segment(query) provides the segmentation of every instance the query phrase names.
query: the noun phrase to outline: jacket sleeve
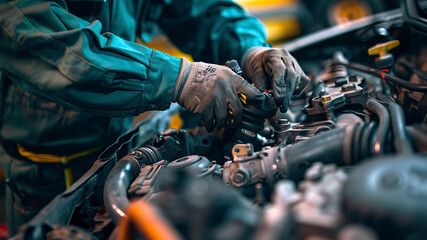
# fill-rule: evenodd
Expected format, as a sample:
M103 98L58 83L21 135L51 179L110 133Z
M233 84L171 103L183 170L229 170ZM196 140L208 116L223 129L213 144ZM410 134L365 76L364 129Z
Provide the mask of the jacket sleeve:
M191 54L196 61L203 61L224 64L227 60L234 59L240 62L245 51L249 48L255 46L269 46L266 43L266 33L265 28L261 22L255 18L250 16L238 5L231 0L173 0L164 8L163 15L160 19L159 24L162 29L168 36L174 44L184 52Z
M163 109L168 108L172 99L174 87L178 75L180 64L180 59L168 55L123 39L109 32L101 33L102 25L98 20L90 23L69 13L64 1L18 0L0 6L0 68L17 84L25 90L72 108L79 110L112 117L124 117L138 114L146 110Z

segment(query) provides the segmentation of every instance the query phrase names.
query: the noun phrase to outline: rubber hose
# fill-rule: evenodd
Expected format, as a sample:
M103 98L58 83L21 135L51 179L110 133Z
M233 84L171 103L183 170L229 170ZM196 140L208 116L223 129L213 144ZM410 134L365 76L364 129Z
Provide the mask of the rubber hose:
M403 111L401 107L401 106L396 103L390 101L389 106L389 110L391 115L392 127L394 138L394 145L397 152L402 154L413 153L413 149L408 139L405 127L406 127L406 123Z
M378 116L379 120L379 125L374 142L372 151L374 155L382 155L384 152L385 145L386 139L390 124L390 114L384 106L378 102L373 100L368 100L366 104L368 110L372 111L374 113Z
M134 180L140 173L140 165L137 160L129 155L127 155L117 162L117 163L110 172L105 183L104 192L104 202L108 212L109 217L117 224L122 217L126 217L125 215L125 211L129 205L129 201L127 195L127 191L129 187Z
M305 170L311 166L314 162L321 162L325 164L333 163L341 166L352 161L347 158L352 155L347 151L351 151L351 148L346 147L346 145L354 145L350 142L353 140L353 128L339 128L314 136L302 142L298 142L294 144L287 146L281 151L282 159L285 163L281 165L285 166L287 178L296 181L301 181L304 177Z
M413 153L413 148L408 137L406 130L406 121L402 107L391 99L383 94L379 93L377 97L381 98L381 101L384 101L386 106L387 106L390 113L391 121L392 128L394 137L394 144L395 148L398 153Z

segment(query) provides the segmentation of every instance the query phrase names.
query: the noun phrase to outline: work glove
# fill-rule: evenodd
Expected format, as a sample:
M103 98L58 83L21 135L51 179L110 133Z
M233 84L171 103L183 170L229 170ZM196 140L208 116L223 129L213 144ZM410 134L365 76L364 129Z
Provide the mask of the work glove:
M309 81L309 79L305 74L293 56L291 56L287 50L278 48L256 47L252 47L246 51L241 61L243 69L244 77L253 82L254 85L261 91L272 89L273 95L277 105L281 107L281 112L285 112L287 111L290 99L295 89L301 90Z
M227 67L213 64L209 64L201 62L190 63L183 57L179 76L175 88L173 100L188 110L199 115L206 126L208 131L215 129L219 130L224 127L233 128L237 126L240 122L243 110L242 104L250 104L266 111L273 111L276 107L274 101L270 98L268 98L257 89Z

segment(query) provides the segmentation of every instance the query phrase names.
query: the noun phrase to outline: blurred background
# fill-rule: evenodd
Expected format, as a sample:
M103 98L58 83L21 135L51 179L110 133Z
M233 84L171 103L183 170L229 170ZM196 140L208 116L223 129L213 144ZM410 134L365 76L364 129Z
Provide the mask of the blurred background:
M364 17L387 10L398 8L400 4L400 0L271 0L267 1L263 0L235 0L252 15L261 20L265 25L267 29L268 42L274 46L279 46L292 39L318 30ZM191 60L191 56L184 54L172 44L167 38L159 32L149 43L143 43L140 39L139 41L148 47L156 49L177 57L185 57Z

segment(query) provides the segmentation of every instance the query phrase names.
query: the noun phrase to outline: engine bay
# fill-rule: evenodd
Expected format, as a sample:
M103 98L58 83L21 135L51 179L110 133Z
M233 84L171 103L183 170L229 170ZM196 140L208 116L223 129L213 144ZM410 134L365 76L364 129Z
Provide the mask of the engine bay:
M175 105L165 112L154 113L105 150L91 170L69 189L58 197L27 225L18 238L53 239L257 239L426 239L427 233L427 100L425 94L427 90L427 27L411 20L409 0L401 8L314 33L283 46L291 52L312 80L296 90L287 112L272 116L246 104L241 123L236 129L208 132L197 117ZM179 130L168 128L171 117L183 122Z

